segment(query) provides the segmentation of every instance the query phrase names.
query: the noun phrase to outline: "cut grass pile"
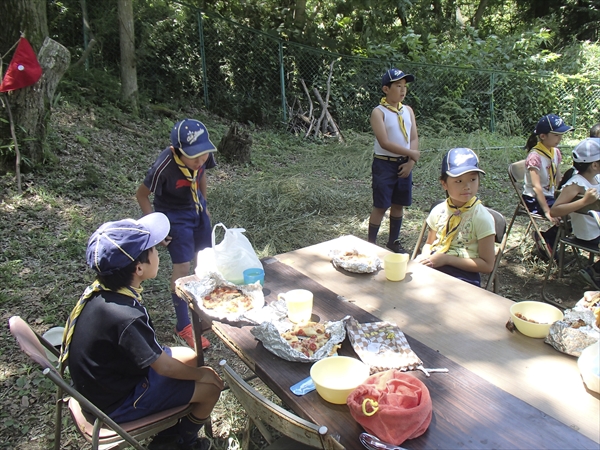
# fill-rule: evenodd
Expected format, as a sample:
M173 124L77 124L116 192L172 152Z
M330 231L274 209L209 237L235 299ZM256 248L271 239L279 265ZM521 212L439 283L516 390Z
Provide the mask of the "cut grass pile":
M0 176L0 309L4 322L12 315L20 315L39 332L64 323L73 305L93 276L84 263L87 238L103 222L142 214L134 198L135 191L159 151L167 145L171 122L161 118L134 119L122 116L118 110L82 110L63 105L52 117L50 146L55 158L23 176L24 194L17 197L13 174ZM221 163L208 174L208 203L213 223L221 222L228 227L243 227L260 257L276 255L347 234L366 238L371 203L370 170L373 143L371 135L345 131L346 144L315 142L276 132L253 130L252 165L238 166ZM440 133L437 137L421 137L422 157L414 171L414 205L406 211L402 234L405 247L411 248L432 202L444 196L438 181L442 154L451 147L464 146L476 149L486 172L480 192L483 202L510 218L516 199L506 177L507 164L523 157L523 138L500 139L487 133L457 136ZM53 388L18 350L5 326L0 331L0 384L0 448L42 449L50 446L53 426L52 405ZM144 298L156 325L160 340L168 345L175 344L172 332L174 321L168 288L170 262L167 253L161 248L161 267L158 277L145 283ZM213 417L219 437L217 449L236 449L243 413L225 403L218 407ZM508 261L526 277L539 276L544 266L530 257L528 244L516 249ZM188 111L184 114L205 121L215 145L227 131L229 125L200 111ZM68 430L63 439L63 449L78 449L82 443L65 417ZM522 286L504 286L504 295L522 292ZM380 245L386 243L388 228L385 219L380 234ZM511 242L518 245L523 228L518 224ZM213 359L222 357L222 344L215 342Z

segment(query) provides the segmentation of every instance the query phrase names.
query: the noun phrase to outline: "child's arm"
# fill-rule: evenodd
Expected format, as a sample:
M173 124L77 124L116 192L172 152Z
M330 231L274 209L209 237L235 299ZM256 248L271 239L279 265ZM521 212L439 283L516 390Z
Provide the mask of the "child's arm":
M424 264L424 260L428 258L431 254L431 246L435 240L436 236L436 232L429 227L426 243L424 244L420 255L415 258L415 261Z
M204 170L198 182L199 189L202 195L205 200L207 199L207 180L206 173Z
M478 240L479 258L464 258L443 253L435 253L421 259L420 263L433 268L448 265L470 272L490 273L493 269L495 258L495 251L494 247L495 235L493 234Z
M587 189L584 193L584 188L576 184L571 184L563 188L558 198L555 202L550 211L552 216L557 217L563 217L595 202L598 198L597 190L594 188ZM579 194L585 194L582 198L573 201Z
M407 106L403 106L408 109L410 113L413 126L411 127L410 142L410 149L418 151L419 142L415 116L413 110ZM407 162L399 166L398 176L402 178L408 177L413 168L417 161L411 157L408 162Z
M141 183L136 192L136 198L144 216L153 212L153 208L151 203L149 197L151 193L150 189L143 183Z
M170 356L163 351L160 356L151 366L159 375L170 378L184 380L192 380L197 382L216 385L219 389L223 389L223 382L221 379L213 369L207 366L199 367L195 367L185 364Z
M370 122L376 138L382 148L396 154L408 157L416 162L419 158L420 154L418 150L401 146L397 143L390 141L388 137L384 122L384 113L376 107L372 112ZM412 129L410 138L412 142Z
M529 172L533 189L536 195L536 198L543 212L545 217L550 221L555 224L559 224L559 218L552 217L551 213L542 189L541 184L539 173L536 169L530 168Z

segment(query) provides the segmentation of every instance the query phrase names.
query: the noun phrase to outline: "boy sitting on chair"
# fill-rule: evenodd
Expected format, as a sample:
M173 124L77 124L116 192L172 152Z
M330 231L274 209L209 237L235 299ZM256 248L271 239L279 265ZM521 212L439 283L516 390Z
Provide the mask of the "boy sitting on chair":
M477 197L481 173L486 173L478 167L478 156L469 148L453 148L443 157L440 181L447 194L447 199L433 208L427 219L429 233L421 255L417 256L416 261L479 287L481 282L480 273L490 273L493 269L495 257L494 241L495 237L495 224L492 216Z
M158 344L153 326L146 309L142 304L142 281L156 277L159 265L159 258L156 246L167 237L170 227L168 218L163 213L152 213L139 220L128 219L103 224L90 238L87 249L87 263L97 274L97 278L85 291L72 312L66 324L60 362L68 364L75 388L116 422L125 423L168 409L192 403L194 408L173 427L162 432L149 444L148 449L208 450L212 443L206 438L198 439L198 432L207 420L220 395L224 383L211 367L196 367L196 354L192 349L181 347L162 347Z

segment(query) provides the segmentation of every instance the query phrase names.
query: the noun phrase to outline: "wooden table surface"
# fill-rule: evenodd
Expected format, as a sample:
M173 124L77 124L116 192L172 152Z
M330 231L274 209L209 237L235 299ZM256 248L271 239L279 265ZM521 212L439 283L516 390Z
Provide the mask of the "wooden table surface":
M407 335L411 347L424 362L426 367L447 367L451 371L447 374L433 374L428 379L420 372L411 372L426 384L431 393L434 411L433 420L427 432L422 436L404 443L409 449L455 448L599 448L596 443L526 403L507 393L429 347ZM315 392L299 397L290 392L289 387L309 375L310 364L287 362L271 354L250 333L251 326L238 327L214 321L212 327L215 333L289 406L299 415L318 424L327 426L331 432L340 436L340 442L348 449L363 449L357 438L363 430L351 417L346 405L334 405L326 402ZM321 321L338 320L349 314L361 322L371 322L380 320L376 316L343 299L337 294L291 267L272 258L265 261L265 295L268 302L275 300L278 293L295 288L310 289L314 295L314 305L313 312ZM342 346L340 354L355 355L347 339Z
M330 249L347 249L356 248L376 253L382 258L388 251L352 236L343 237L277 256L277 260L293 268L352 303L382 319L396 323L404 333L441 354L500 389L507 392L596 442L600 443L600 396L586 389L581 379L576 358L559 352L542 340L529 338L517 332L511 333L504 327L510 316L509 309L513 302L490 292L477 288L422 265L410 262L405 280L398 282L386 281L383 269L373 274L353 274L333 267L328 256ZM413 347L428 368L438 365L429 360ZM498 404L499 411L507 409L504 405ZM528 294L525 287L523 296Z

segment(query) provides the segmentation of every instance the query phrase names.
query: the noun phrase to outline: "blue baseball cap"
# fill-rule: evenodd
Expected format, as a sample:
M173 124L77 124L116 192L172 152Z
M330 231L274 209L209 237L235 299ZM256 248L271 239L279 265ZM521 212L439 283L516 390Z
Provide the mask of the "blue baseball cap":
M167 216L162 213L155 212L147 215L138 220L128 219L112 222L108 222L99 227L89 239L86 254L88 266L93 269L100 275L110 275L116 270L126 267L138 258L142 252L157 245L166 238L170 230L170 224Z
M207 129L203 123L194 119L185 119L175 124L171 132L171 143L173 147L180 149L184 156L191 158L196 158L208 152L217 152L216 148L209 138L209 134Z
M564 123L564 122L560 117L554 114L548 114L539 119L539 120L534 131L536 135L552 133L557 134L563 134L574 129L572 127Z
M479 163L478 157L473 150L466 148L454 148L449 150L443 159L442 164L442 170L441 168L442 175L446 174L451 177L458 177L466 173L474 171L486 174L483 170L479 168L478 161Z
M382 86L385 86L391 83L399 80L404 79L408 82L413 82L416 78L410 74L406 74L402 71L396 68L393 68L386 71L382 78Z

